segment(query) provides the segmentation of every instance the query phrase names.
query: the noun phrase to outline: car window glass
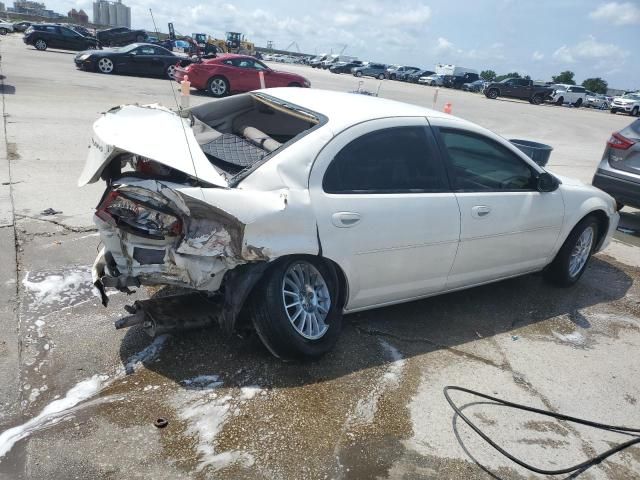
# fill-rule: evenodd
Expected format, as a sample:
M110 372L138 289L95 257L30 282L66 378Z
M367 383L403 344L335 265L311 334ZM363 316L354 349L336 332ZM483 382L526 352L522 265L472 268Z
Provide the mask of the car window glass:
M136 49L131 53L138 55L152 55L156 54L154 47L140 47Z
M258 61L253 61L253 68L257 69L258 70L267 70L268 68L267 66Z
M75 32L69 29L65 28L61 28L61 32L63 36L70 37L76 37L77 35Z
M326 172L323 181L323 189L329 193L405 193L441 191L445 189L440 161L431 155L426 134L426 129L422 127L398 127L368 133L354 140L344 147L335 157Z
M452 129L440 129L441 136L449 158L451 166L454 188L459 191L530 190L534 189L534 176L531 167L515 154L503 146L491 139L478 134Z
M54 26L49 26L45 27L45 29L47 32L56 33L58 31L56 27Z

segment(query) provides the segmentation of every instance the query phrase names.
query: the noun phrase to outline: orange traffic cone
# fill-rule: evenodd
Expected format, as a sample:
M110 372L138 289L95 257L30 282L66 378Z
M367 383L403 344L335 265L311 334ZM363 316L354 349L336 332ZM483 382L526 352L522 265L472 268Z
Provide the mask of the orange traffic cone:
M446 102L448 103L445 103L443 111L445 112L443 113L451 114L452 112L452 105L450 102Z

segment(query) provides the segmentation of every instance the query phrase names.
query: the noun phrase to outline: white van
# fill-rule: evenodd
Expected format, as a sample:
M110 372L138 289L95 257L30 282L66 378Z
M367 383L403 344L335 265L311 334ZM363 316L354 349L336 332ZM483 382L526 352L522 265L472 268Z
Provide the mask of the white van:
M450 64L439 64L435 66L435 73L439 75L463 76L467 73L479 74L477 73L479 72L475 69L465 67L457 66Z

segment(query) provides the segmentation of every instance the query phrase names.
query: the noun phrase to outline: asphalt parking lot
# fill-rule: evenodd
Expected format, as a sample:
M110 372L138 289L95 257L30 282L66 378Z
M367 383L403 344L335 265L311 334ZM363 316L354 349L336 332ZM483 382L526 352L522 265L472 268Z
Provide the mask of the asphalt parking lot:
M91 218L104 186L75 187L85 160L92 122L105 110L124 103L160 103L172 108L177 85L167 80L103 75L75 70L72 52L34 50L24 46L19 35L8 35L0 43L4 129L0 162L0 479L90 478L94 479L261 478L379 478L506 479L541 478L499 456L454 415L441 393L445 385L459 385L517 402L606 423L640 427L637 412L640 399L640 211L624 209L620 230L608 250L596 256L578 285L568 290L547 286L537 274L420 301L348 316L336 350L312 364L285 364L273 358L250 333L225 338L215 328L150 339L137 328L116 331L113 326L126 304L158 293L147 289L113 296L106 310L90 286L90 269L99 243ZM549 168L589 183L609 135L632 121L628 116L507 100L489 100L480 95L440 89L437 108L452 102L454 114L486 126L506 137L539 141L554 146ZM558 468L579 462L628 438L527 414L519 414L457 394L468 415L510 452L542 468ZM640 473L640 447L635 446L580 474L583 479L633 479ZM358 88L357 78L293 65L271 65L307 75L313 87L349 91ZM380 96L431 107L434 88L383 80ZM191 104L212 101L209 97L193 92ZM375 92L380 82L365 79L364 88ZM164 429L153 425L161 417L168 422ZM50 207L60 214L42 215Z

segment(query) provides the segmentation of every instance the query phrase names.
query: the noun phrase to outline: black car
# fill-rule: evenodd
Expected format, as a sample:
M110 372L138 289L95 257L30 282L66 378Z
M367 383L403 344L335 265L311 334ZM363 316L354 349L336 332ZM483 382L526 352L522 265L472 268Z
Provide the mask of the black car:
M351 73L352 68L361 67L362 65L362 61L355 61L351 62L340 62L330 67L329 70L330 72L338 74L343 73Z
M182 67L192 63L190 59L175 54L157 45L136 43L123 47L111 48L100 50L90 50L78 53L74 60L77 68L106 74L121 73L149 76L165 76L172 79L176 64L180 63Z
M117 27L99 31L97 32L96 36L101 46L125 46L134 43L139 43L146 42L148 38L147 32L143 30L134 30L124 27Z
M369 65L353 68L352 70L352 74L357 77L368 76L376 78L382 80L386 78L386 71L387 67L385 64L373 63L367 64Z
M463 91L476 92L481 92L484 88L485 81L481 79L480 79L473 82L463 84L462 89Z
M443 86L447 88L461 89L465 83L471 83L479 80L479 75L475 73L467 73L457 76L445 75L443 82Z
M27 21L23 21L23 22L14 23L14 31L19 32L23 32L27 30L32 24L32 23Z
M407 77L406 81L412 83L418 83L418 81L420 77L426 77L434 74L435 72L434 71L426 70L418 70L418 71L410 73Z
M70 28L64 26L52 24L34 24L27 29L23 38L25 44L34 46L37 49L43 51L49 48L53 48L69 50L83 50L96 49L98 45L97 39L91 37L87 37Z
M72 29L84 36L89 37L94 37L94 35L86 28L80 25L70 24L66 25Z

